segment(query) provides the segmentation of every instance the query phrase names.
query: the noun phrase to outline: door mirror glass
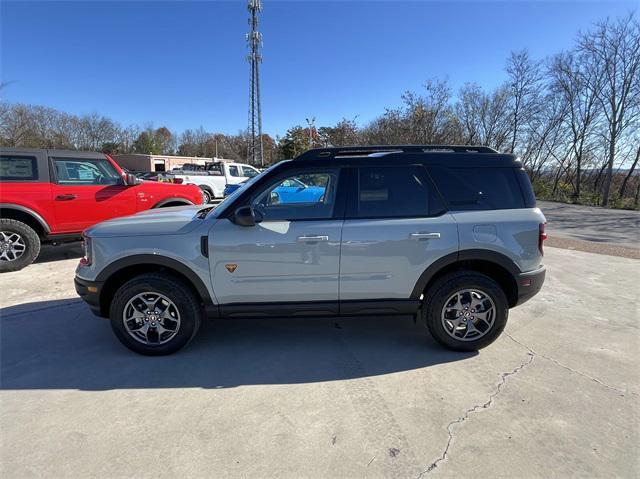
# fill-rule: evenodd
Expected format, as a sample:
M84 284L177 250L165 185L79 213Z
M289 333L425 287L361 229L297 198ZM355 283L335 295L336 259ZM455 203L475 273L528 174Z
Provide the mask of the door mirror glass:
M240 226L254 226L262 220L262 215L251 206L242 206L237 209L232 217L232 221L236 224Z
M125 173L124 175L124 179L125 185L129 186L133 186L137 185L141 183L141 180L133 174L131 173Z

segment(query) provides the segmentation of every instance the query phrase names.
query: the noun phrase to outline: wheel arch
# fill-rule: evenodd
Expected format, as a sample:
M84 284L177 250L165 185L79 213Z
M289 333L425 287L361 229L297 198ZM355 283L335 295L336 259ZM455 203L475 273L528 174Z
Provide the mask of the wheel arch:
M122 258L109 265L100 272L95 281L101 283L99 303L101 316L108 317L110 305L115 293L120 286L132 277L147 273L156 272L164 273L180 279L192 289L206 309L213 306L213 302L206 286L202 280L191 268L176 260L164 256L140 254Z
M45 219L38 213L30 208L19 205L4 203L0 203L0 218L12 219L23 222L34 229L38 235L38 236L42 238L49 234L51 230Z
M475 271L491 278L499 284L505 293L510 308L516 305L518 301L518 293L517 276L521 271L513 261L505 255L491 250L471 249L449 254L436 261L425 270L418 280L411 294L411 299L418 299L432 285L441 277L454 271L461 270Z
M155 204L151 209L162 208L160 207L179 206L185 206L194 205L194 203L184 198L176 197L170 197L172 198L167 198Z

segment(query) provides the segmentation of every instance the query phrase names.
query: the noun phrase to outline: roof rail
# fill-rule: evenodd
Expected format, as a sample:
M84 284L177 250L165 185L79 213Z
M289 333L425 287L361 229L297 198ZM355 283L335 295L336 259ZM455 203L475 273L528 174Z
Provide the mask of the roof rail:
M492 148L484 146L466 145L379 145L375 146L363 146L341 147L319 148L307 150L295 158L295 160L303 160L327 158L367 156L377 153L444 153L448 152L459 153L491 153L496 154L498 152Z

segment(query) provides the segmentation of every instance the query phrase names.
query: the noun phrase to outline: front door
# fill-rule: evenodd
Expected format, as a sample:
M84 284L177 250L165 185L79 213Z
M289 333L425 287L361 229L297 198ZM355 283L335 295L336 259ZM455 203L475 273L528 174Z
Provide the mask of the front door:
M342 213L336 204L339 170L334 168L307 168L279 175L259 189L247 202L263 216L262 221L252 227L238 226L228 219L221 219L213 227L209 236L209 245L212 280L216 297L226 314L251 314L251 307L257 313L269 313L269 305L245 307L246 303L266 303L313 302L307 312L337 312L340 241L342 225ZM298 194L280 195L291 181L299 185Z
M136 200L134 188L125 185L119 173L106 158L84 158L75 156L70 158L57 157L51 159L55 176L52 192L55 213L60 233L72 233L79 232L99 222L112 218L129 215L136 212Z
M372 300L408 300L421 274L436 260L458 250L457 224L451 214L444 212L443 204L431 185L422 165L387 166L360 167L354 173L351 188L352 193L348 206L343 230L340 275L340 292L341 308L344 313L349 302Z

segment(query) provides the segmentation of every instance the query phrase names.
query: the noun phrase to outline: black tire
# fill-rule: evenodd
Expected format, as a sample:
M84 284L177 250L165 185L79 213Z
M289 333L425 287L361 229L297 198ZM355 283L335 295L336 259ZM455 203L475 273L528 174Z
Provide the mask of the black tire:
M17 220L0 218L0 231L9 237L13 235L18 235L25 248L23 253L15 259L0 259L0 272L8 272L20 270L34 262L40 253L41 243L39 236L30 226ZM4 236L0 234L0 242L4 241ZM7 255L12 257L12 254Z
M425 292L422 311L424 321L434 339L440 344L450 349L458 351L476 351L487 346L497 339L506 325L509 310L506 296L500 285L488 276L476 272L463 270L448 274L439 279ZM465 341L452 337L446 330L442 320L442 313L446 303L455 293L465 289L476 289L485 293L493 302L495 311L492 324L479 339Z
M201 185L198 187L200 188L202 192L204 197L203 204L209 204L212 200L214 196L213 194L208 187Z
M150 273L135 277L124 284L117 290L111 303L110 312L110 320L113 331L117 337L126 347L139 354L155 356L172 354L185 346L193 339L201 324L202 310L199 299L191 288L181 280L172 276L159 273ZM148 292L162 294L175 304L180 316L180 323L177 331L171 339L162 344L152 344L140 342L132 337L125 327L123 316L128 302L137 295Z

